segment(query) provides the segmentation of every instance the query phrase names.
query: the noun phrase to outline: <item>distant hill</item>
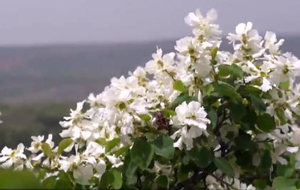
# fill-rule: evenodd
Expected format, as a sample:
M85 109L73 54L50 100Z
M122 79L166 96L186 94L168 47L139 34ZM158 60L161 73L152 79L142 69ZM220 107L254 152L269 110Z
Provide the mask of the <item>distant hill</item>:
M151 59L151 54L156 51L156 46L161 47L166 52L174 51L175 39L155 42L113 44L61 45L30 47L0 47L0 102L5 103L16 103L51 102L66 102L79 101L87 97L90 92L98 93L102 91L105 86L109 84L110 78L116 76L127 75L129 71L135 69L138 65L143 66L147 61ZM300 37L285 37L286 41L282 50L292 52L300 57ZM224 49L229 50L230 46L227 44L222 44Z

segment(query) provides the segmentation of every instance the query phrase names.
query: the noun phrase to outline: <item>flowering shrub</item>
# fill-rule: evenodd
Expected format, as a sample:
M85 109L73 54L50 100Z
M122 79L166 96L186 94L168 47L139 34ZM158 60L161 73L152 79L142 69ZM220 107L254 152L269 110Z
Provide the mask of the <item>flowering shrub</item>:
M233 53L219 50L221 42L221 31L216 23L217 13L213 9L204 16L198 11L191 13L185 18L185 22L193 28L193 36L186 37L177 41L175 48L177 52L164 54L159 48L144 68L139 67L127 77L113 78L110 85L99 95L90 95L87 100L78 103L76 109L60 123L63 129L60 135L63 139L56 147L52 140L52 135L32 137L31 147L25 148L22 143L16 149L4 148L0 156L1 168L19 170L31 170L45 188L122 189L241 189L247 190L262 189L300 189L299 177L300 173L300 128L295 124L299 113L300 85L294 83L299 73L300 61L290 53L281 53L280 48L284 40L278 40L273 32L267 32L263 39L250 23L237 25L235 33L229 33L227 38L233 46Z

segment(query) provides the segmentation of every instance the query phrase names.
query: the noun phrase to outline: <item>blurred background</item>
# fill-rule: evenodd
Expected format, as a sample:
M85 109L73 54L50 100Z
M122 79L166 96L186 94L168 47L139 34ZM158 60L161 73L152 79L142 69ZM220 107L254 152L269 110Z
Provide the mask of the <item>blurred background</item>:
M75 103L84 99L91 93L100 93L109 82L111 77L125 75L139 65L143 66L151 58L151 54L156 51L156 46L163 48L164 52L173 51L176 40L187 35L191 35L191 29L185 25L183 18L190 12L198 8L204 13L214 7L219 13L219 23L225 35L229 32L234 32L236 25L241 22L252 21L262 36L267 31L275 31L279 37L286 39L282 50L291 52L300 57L300 29L299 16L300 0L281 1L267 0L253 0L249 1L231 0L192 0L188 1L170 0L153 0L149 1L133 0L122 1L118 0L101 1L97 0L53 0L49 1L33 0L20 1L14 0L0 0L0 109L4 123L0 125L0 148L6 145L15 147L17 143L22 142L29 146L31 135L54 133L56 140L61 129L58 123L63 117L68 115L70 108L75 108ZM225 40L221 47L227 50L231 49Z

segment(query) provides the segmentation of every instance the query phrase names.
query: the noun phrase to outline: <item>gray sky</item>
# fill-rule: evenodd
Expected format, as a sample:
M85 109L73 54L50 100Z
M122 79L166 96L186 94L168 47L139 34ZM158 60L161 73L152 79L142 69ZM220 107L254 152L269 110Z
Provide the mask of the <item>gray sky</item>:
M190 34L190 29L184 23L183 19L188 13L198 8L204 12L212 8L218 9L219 17L219 22L224 32L234 31L236 24L243 22L252 21L255 27L261 31L270 30L283 35L287 34L296 35L300 34L300 24L299 20L300 16L300 0L188 0L0 0L0 46L7 45L27 45L57 43L105 42L143 41L170 38L178 38Z

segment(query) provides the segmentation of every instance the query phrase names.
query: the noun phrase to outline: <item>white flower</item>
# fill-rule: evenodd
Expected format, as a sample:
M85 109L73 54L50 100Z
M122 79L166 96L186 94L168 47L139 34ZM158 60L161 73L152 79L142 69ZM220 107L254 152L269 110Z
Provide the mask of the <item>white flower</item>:
M218 40L221 33L223 33L219 30L219 26L213 23L217 20L217 12L213 9L207 13L206 17L203 17L202 13L198 10L194 13L193 12L188 14L189 15L185 18L185 22L189 25L194 27L193 32L195 36L202 38L201 41L208 40Z
M280 83L281 82L290 82L290 84L293 84L296 78L296 77L300 75L300 60L296 57L289 53L286 53L281 56L276 57L276 59L273 59L274 69L274 71L269 74L270 79L274 84L278 86Z
M297 126L293 126L293 135L291 137L291 139L290 139L293 144L293 145L300 146L300 128Z
M23 153L25 148L23 144L21 142L17 147L17 149L12 149L8 148L5 146L2 150L0 154L0 161L1 165L0 167L7 169L13 166L14 164L14 168L21 167L19 166L23 167L23 160L27 159L26 158L26 155Z
M36 153L41 150L42 150L42 145L44 138L44 136L33 136L31 137L33 141L31 143L31 147L30 147L27 149L33 153Z
M203 51L203 49L199 42L199 41L192 37L185 37L181 39L177 41L176 40L176 44L175 48L181 55L188 56L192 56L197 57L201 51L202 53Z
M112 165L112 167L116 167L116 168L122 165L123 165L123 161L119 158L115 156L110 155L106 155L106 157L110 162Z
M88 97L88 102L92 108L96 107L96 108L100 106L102 103L101 99L101 95L97 95L95 96L92 92Z
M188 104L184 102L175 109L176 114L177 115L172 118L172 124L175 126L179 127L179 131L178 129L172 136L173 140L174 139L179 136L179 139L174 143L174 147L179 147L177 148L182 149L184 143L186 146L187 150L190 150L193 146L193 139L200 136L204 133L205 134L207 134L206 130L207 126L210 122L210 120L206 118L207 114L204 109L199 102L198 102L193 101Z
M175 55L174 53L170 53L165 55L163 55L163 53L161 49L157 49L157 52L152 55L153 59L146 63L146 65L145 69L148 73L153 74L157 74L165 71L169 72L173 70L174 59Z
M93 176L93 167L90 165L80 165L78 166L77 167L77 168L73 170L73 177L75 178L76 182L82 185L88 185L91 183L89 182Z
M164 175L169 176L172 172L172 167L173 166L169 165L162 164L157 161L156 162L155 160L153 169L157 175Z
M270 82L268 82L270 81L265 78L263 78L263 83L260 87L261 90L265 92L270 91L268 90L272 89L272 86Z
M280 47L284 42L284 40L282 39L277 42L276 34L272 32L267 31L265 35L265 47L270 50L268 51L272 54L278 54L279 49Z
M179 148L181 150L183 149L183 145L185 145L187 150L191 150L193 147L193 139L189 136L193 135L192 133L188 133L189 131L187 127L188 126L185 126L175 132L171 137L174 139L179 136L179 140L178 138L176 142L175 141L173 146Z
M77 125L81 123L81 122L84 118L84 114L82 112L83 106L85 102L86 101L81 101L83 102L78 102L77 105L76 109L74 110L71 109L71 112L69 117L64 117L65 121L66 119L67 121L60 122L61 126L64 127L69 127L73 125Z
M79 155L72 155L72 156L64 160L62 160L60 161L60 165L61 169L65 171L65 172L69 171L73 171L73 176L77 183L81 184L82 185L87 185L89 184L89 180L93 177L93 166L90 164L86 164L82 162Z
M242 58L238 56L240 60L241 59L244 59L250 56L254 58L260 57L265 51L265 50L262 46L263 41L261 36L259 36L258 31L254 29L252 29L252 24L253 23L249 22L247 24L241 23L236 27L236 34L234 34L230 33L227 38L228 40L229 38L230 43L233 43L234 49L235 51L236 49L235 55L242 55Z
M92 155L94 157L98 157L105 152L105 148L102 146L95 142L91 141L92 142L89 142L85 151L83 154L88 155Z
M188 104L185 102L184 101L181 105L177 106L175 110L176 114L172 119L174 125L178 125L183 126L183 125L194 126L198 127L199 129L206 130L207 126L207 124L210 124L210 120L206 118L207 114L204 109L199 102L193 101Z

